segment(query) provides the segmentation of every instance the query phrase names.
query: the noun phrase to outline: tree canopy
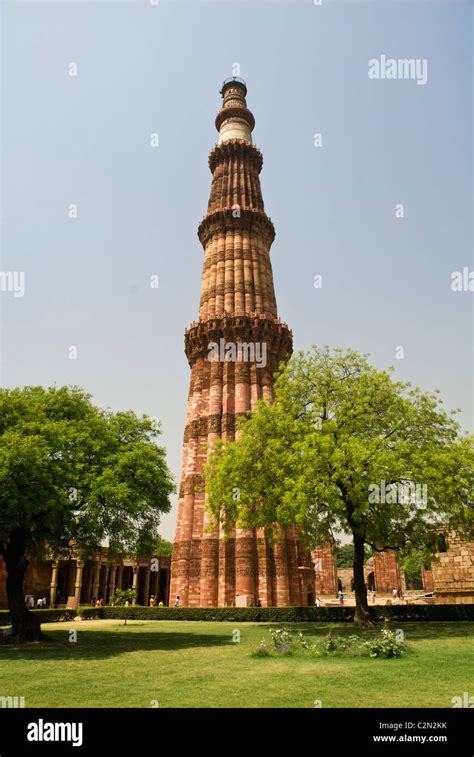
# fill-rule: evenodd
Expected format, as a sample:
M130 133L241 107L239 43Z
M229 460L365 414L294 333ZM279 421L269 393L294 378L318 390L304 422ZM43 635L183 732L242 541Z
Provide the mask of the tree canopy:
M442 526L473 534L474 453L473 438L463 435L453 416L445 410L437 392L429 393L393 379L392 372L379 370L369 364L367 357L352 351L313 348L309 353L299 353L283 368L275 383L275 398L272 404L261 401L251 416L240 423L237 441L224 445L218 443L206 466L208 506L215 521L220 521L228 532L235 522L242 527L299 526L311 547L322 543L342 532L352 537L354 548L354 575L357 606L356 622L366 622L368 615L366 590L363 577L364 549L366 544L374 550L423 548L434 551L434 534Z
M164 449L156 444L160 430L159 423L145 416L137 417L132 411L114 412L96 407L88 394L76 387L49 388L27 387L22 389L0 390L0 553L8 567L7 589L11 617L18 627L20 615L26 618L22 606L21 588L28 558L49 555L86 557L105 543L115 555L152 553L157 540L160 514L169 511L174 484L166 462Z

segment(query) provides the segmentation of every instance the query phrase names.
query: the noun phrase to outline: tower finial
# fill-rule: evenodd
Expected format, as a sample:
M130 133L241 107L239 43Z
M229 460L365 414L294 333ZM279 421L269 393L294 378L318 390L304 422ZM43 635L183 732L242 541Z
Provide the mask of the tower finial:
M245 81L239 77L235 76L224 80L220 92L223 99L222 107L217 115L215 123L216 128L219 132L219 143L227 141L231 139L240 139L252 143L252 138L251 133L255 125L255 120L252 113L247 107L246 101L247 87Z

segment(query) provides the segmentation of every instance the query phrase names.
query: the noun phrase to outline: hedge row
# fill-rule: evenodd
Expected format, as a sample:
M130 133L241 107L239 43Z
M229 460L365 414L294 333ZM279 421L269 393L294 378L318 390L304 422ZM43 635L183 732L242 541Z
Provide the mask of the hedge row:
M294 622L352 622L355 608L347 606L321 607L257 608L238 608L234 607L218 608L154 608L131 606L129 607L107 607L101 608L104 618L113 619L170 620L206 621L273 622L283 623ZM399 622L420 621L446 621L467 620L474 621L474 605L394 605L385 607L371 607L370 612L374 620L381 621L386 619Z
M82 607L77 611L66 609L49 609L33 610L43 623L73 620L78 615L84 619L172 620L195 621L264 622L284 623L295 622L352 622L355 608L347 606L318 607L259 608L255 607L245 608L232 607L220 608L184 608L128 606L112 607L106 606L97 608L93 607ZM396 605L371 607L370 612L374 620L381 621L385 619L398 622L421 621L474 621L474 605ZM3 609L0 613L0 626L9 624L10 620L8 611Z
M421 605L396 605L370 608L371 615L377 620L383 620L385 619L402 622L419 621L474 621L474 604L467 604L461 605L457 604L447 605L439 604Z
M40 619L41 624L53 622L72 621L78 615L85 619L99 619L103 617L103 608L87 607L82 607L76 610L61 608L48 608L31 611ZM2 626L10 624L10 616L8 610L0 610L0 626Z
M31 611L39 618L41 623L56 622L73 620L77 613L73 610L61 608L44 608L46 609L34 610ZM9 610L0 610L0 625L8 625L10 622Z
M156 608L133 606L121 607L103 607L103 618L117 619L180 620L186 621L279 622L302 622L314 620L322 620L351 621L353 616L353 608L346 607L326 608L312 608L296 607L280 608L236 607L214 608L174 608L168 607ZM320 613L314 613L317 609Z

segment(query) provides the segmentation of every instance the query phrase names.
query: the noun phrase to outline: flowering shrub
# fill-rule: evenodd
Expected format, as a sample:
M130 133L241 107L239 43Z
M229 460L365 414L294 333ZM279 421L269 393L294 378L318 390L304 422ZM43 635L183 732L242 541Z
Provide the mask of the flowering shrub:
M395 633L385 628L381 632L380 636L366 641L363 645L364 648L368 653L370 657L382 657L387 658L400 657L406 649L406 645L402 642L398 641Z
M270 629L270 634L272 638L275 651L285 654L291 652L291 648L295 641L293 633L286 629Z
M270 629L272 643L263 640L257 649L253 652L253 656L260 657L268 657L294 654L299 652L307 656L314 657L328 655L362 656L392 658L400 657L406 650L406 645L397 639L396 633L386 628L382 629L376 637L365 640L357 635L343 636L334 635L331 631L321 640L313 643L308 641L301 632L295 633L286 629Z
M296 636L292 632L285 628L281 629L270 629L269 632L272 638L272 645L263 640L261 641L257 649L254 651L253 656L260 657L269 657L275 655L291 655L295 649L299 640L299 637L303 638L301 633Z
M269 645L265 641L261 641L259 645L256 650L252 653L252 656L259 657L268 657L272 656L272 651Z

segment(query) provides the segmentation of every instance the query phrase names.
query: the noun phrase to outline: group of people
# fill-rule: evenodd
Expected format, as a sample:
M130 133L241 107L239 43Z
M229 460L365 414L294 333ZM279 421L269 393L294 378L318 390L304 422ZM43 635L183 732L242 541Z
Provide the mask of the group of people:
M181 605L180 595L177 595L175 600L174 605L175 608L179 608ZM255 604L256 607L262 607L262 604L260 599L258 599ZM252 602L252 600L249 605L250 607L254 606ZM160 603L159 606L163 606L163 603Z
M37 609L46 608L47 606L47 599L46 595L40 596L35 599L34 595L30 594L25 594L25 602L26 606L30 609L34 609L36 607Z
M164 605L163 601L157 602L157 598L155 595L151 595L149 601L149 606L152 607L158 606L159 607L163 607ZM103 607L105 603L103 598L97 599L93 598L90 605L97 607ZM125 603L126 606L130 605L128 599Z
M158 606L159 607L163 607L164 605L163 601L159 601L157 604L157 598L155 595L151 595L150 598L149 602L149 606L152 607Z
M392 600L402 600L403 596L402 592L397 588L393 588L392 593ZM339 603L344 605L344 595L342 591L339 591L338 595ZM372 603L375 604L376 600L376 591L372 589L370 596Z
M47 597L45 596L35 598L32 594L25 595L25 604L30 609L38 608L39 609L47 607ZM149 603L149 607L164 607L163 601L157 601L158 597L154 594L150 596ZM392 600L403 600L403 595L399 589L393 587L392 594ZM94 607L103 607L105 603L103 598L96 599L95 596L90 603ZM341 589L338 593L338 600L340 605L344 605L345 598ZM173 606L177 608L181 606L181 601L179 595L177 595ZM372 603L376 603L376 593L373 589L370 594ZM314 604L317 608L321 606L321 601L319 597L316 597ZM254 606L262 607L261 599L258 599ZM251 602L249 606L253 606Z

